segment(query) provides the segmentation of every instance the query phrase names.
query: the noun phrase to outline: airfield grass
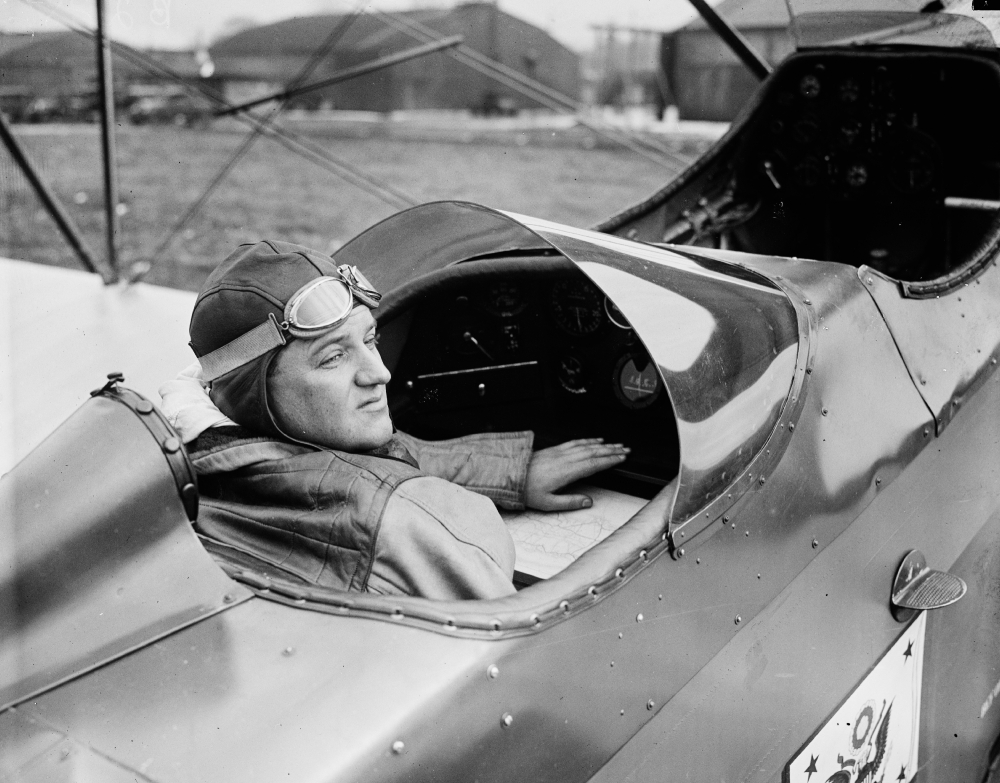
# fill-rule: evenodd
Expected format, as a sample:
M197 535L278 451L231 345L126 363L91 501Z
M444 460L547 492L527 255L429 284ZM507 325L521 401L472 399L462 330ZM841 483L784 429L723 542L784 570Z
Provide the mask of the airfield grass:
M366 176L392 185L420 202L442 199L461 199L587 227L651 194L678 173L652 163L625 149L585 149L569 146L531 146L316 137L312 140ZM259 139L156 261L145 279L149 282L196 291L212 268L240 243L270 237L330 251L398 209L266 139ZM116 133L121 201L127 210L120 219L119 266L126 268L150 258L173 227L240 144L246 134L232 129L190 129L170 127L120 127ZM106 257L99 135L95 126L37 126L18 130L19 137L46 180L65 205L97 258ZM76 258L4 150L0 148L0 256L76 268ZM700 149L684 150L693 158Z

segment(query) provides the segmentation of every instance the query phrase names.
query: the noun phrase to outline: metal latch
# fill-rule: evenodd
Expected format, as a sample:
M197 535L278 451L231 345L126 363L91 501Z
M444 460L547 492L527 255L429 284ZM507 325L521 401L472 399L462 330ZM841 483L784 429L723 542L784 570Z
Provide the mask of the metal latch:
M891 598L891 608L893 616L898 622L905 622L920 611L939 608L953 604L962 598L967 591L967 585L960 577L944 572L931 569L927 566L924 555L918 550L912 550L905 557L897 572Z

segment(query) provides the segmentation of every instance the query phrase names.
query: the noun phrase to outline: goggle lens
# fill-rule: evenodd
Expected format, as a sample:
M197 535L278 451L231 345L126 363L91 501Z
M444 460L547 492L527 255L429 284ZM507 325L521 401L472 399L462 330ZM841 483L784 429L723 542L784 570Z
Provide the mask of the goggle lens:
M330 326L345 318L353 307L353 297L347 285L342 281L332 278L324 278L315 285L294 298L287 319L292 326L303 329L315 329Z

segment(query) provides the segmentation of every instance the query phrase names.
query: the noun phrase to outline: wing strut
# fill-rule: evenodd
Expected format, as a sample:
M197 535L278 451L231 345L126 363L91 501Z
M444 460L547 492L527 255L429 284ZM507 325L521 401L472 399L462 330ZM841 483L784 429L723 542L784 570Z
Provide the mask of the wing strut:
M96 50L102 138L102 149L108 261L113 281L118 279L117 245L118 223L118 188L114 130L115 114L111 52L105 26L105 0L96 0L97 18Z
M756 51L742 34L725 20L704 0L689 0L708 25L717 33L744 64L758 79L763 80L773 71L772 67L763 56Z
M14 161L19 167L65 238L74 250L85 268L90 272L100 274L92 254L79 230L57 196L47 185L37 171L18 140L14 135L4 115L0 111L0 139L9 151ZM114 282L110 275L102 273L102 277L107 283Z

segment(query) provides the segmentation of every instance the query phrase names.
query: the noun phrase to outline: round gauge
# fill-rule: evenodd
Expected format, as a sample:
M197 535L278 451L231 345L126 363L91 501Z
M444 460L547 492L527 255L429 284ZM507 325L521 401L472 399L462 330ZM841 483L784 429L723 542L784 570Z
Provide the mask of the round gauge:
M625 354L616 364L613 378L616 397L629 409L643 409L654 403L662 393L662 382L653 361L647 360L638 362L632 354Z
M567 279L556 282L552 287L551 298L551 314L556 324L567 333L576 336L592 335L601 328L604 322L604 311L601 294L591 285L583 281Z
M615 303L605 296L604 301L604 309L609 321L615 326L621 329L627 330L631 330L631 325Z
M817 119L812 116L806 115L797 120L792 127L792 138L797 144L804 145L810 144L817 136L820 129L820 125Z
M560 359L557 369L558 380L563 389L573 394L582 394L586 392L587 374L583 365L575 356L567 355Z
M504 281L490 286L487 292L485 302L485 308L489 313L501 317L511 317L524 311L527 306L527 302L519 286L513 283Z
M860 96L861 89L856 79L848 78L842 81L839 86L839 96L842 103L849 104L856 103Z
M863 186L867 183L869 176L866 166L860 163L855 163L847 167L845 174L845 180L848 185L854 188L859 188Z
M820 94L821 88L821 83L818 77L814 74L808 74L803 76L799 83L799 93L804 97L808 99L816 98Z
M854 143L860 137L862 130L862 123L857 119L849 118L843 121L839 129L839 137L844 143L849 145Z

